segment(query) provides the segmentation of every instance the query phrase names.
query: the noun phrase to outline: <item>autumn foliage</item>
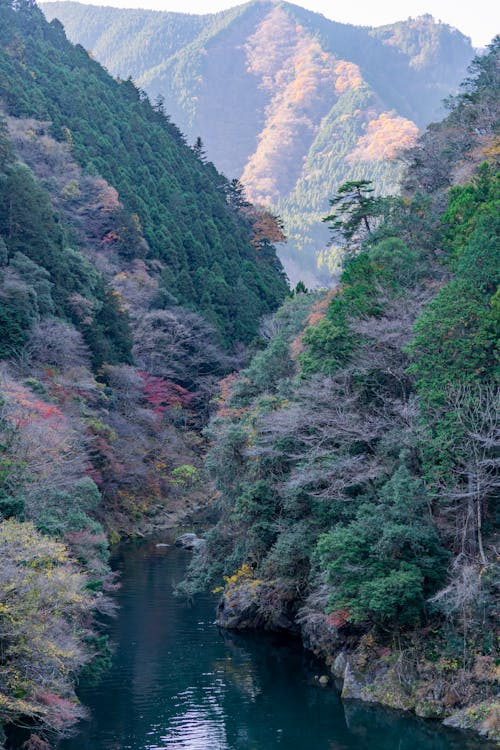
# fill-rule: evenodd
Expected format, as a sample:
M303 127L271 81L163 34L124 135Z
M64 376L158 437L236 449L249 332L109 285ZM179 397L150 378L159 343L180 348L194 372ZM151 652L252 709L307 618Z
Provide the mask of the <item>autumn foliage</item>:
M188 390L177 384L164 378L151 375L141 370L140 375L144 384L144 396L147 404L153 410L155 414L161 415L170 409L187 408L191 403L193 396Z
M387 112L383 112L376 118L367 123L366 133L358 139L355 149L347 157L348 163L353 164L359 161L366 161L370 162L384 159L393 160L398 153L415 145L418 137L419 131L415 123L403 117Z

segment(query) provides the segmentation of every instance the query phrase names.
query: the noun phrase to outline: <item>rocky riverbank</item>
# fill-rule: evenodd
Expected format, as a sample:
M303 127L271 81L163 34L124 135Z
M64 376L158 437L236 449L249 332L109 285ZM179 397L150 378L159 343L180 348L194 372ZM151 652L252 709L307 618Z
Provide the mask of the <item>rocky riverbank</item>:
M227 582L217 610L217 622L221 627L238 630L259 629L289 632L300 637L305 647L324 660L332 677L341 689L343 698L381 704L404 711L411 711L422 717L442 720L445 725L474 732L500 746L500 705L498 689L500 670L493 657L477 656L470 668L464 669L458 661L435 653L431 660L425 651L425 632L420 631L398 642L397 638L383 639L376 633L356 633L341 623L337 624L319 608L315 610L311 607L297 610L293 591L283 598L283 583L279 582L280 598L274 596L273 583L254 580L250 572L242 569Z

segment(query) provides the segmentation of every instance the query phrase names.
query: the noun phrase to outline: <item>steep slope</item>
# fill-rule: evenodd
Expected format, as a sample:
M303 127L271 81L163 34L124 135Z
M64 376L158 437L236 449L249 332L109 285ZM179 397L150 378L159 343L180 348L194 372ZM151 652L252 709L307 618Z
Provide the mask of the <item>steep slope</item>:
M87 172L101 175L117 190L119 199L132 218L109 241L121 246L123 256L158 260L161 264L161 286L171 304L186 304L202 312L216 324L226 342L251 340L255 333L259 316L276 306L286 290L280 265L271 246L251 244L252 222L232 208L228 200L229 186L211 164L202 163L185 143L179 131L166 118L161 107L154 108L130 81L116 82L79 46L75 47L67 40L59 22L48 24L39 10L30 4L22 4L15 12L5 0L0 7L0 97L10 115L49 121L51 135L68 142L77 161Z
M352 212L337 212L346 254L338 288L297 294L279 309L268 328L268 344L244 370L222 381L217 411L207 429L212 443L205 462L217 491L218 524L206 534L206 544L192 563L185 591L217 583L219 592L218 623L227 628L285 630L301 635L305 645L323 657L333 677L343 679L343 697L379 702L478 732L500 742L498 683L499 644L492 641L499 624L499 460L500 202L499 142L500 40L498 36L485 56L475 60L461 94L454 98L449 116L420 137L405 177L405 197L384 197L385 219L352 242ZM461 174L463 182L452 186L441 177Z
M418 131L439 114L442 98L456 88L472 55L471 42L458 32L428 16L377 29L339 24L292 4L263 1L246 4L213 16L200 17L169 13L135 12L86 7L72 2L42 4L48 18L58 17L66 26L70 38L85 45L116 75L131 76L153 96L165 96L165 108L191 140L201 135L208 156L226 175L241 177L251 201L271 205L283 215L290 240L282 255L292 281L305 272L316 273L317 252L325 247L327 234L319 222L336 187L347 179L371 176L380 192L394 191L400 170L395 158L397 149L413 144ZM189 36L183 44L178 39L184 35ZM140 52L138 40L145 42Z
M32 729L31 747L50 748L55 734L66 731L84 712L74 693L76 675L87 663L92 672L107 663L106 638L93 621L95 612L113 612L106 594L114 586L108 563L108 539L155 523L155 517L188 512L188 503L198 496L200 440L191 430L200 424L200 407L210 395L210 383L231 367L230 359L217 345L216 331L198 315L182 308L151 310L151 301L158 292L158 275L145 260L126 261L112 244L101 242L102 233L114 232L127 215L117 202L117 192L101 177L85 174L72 157L69 146L48 136L48 124L31 119L0 118L0 625L3 635L0 663L0 747L5 747L2 726L14 723L27 727L12 747L20 747Z
M270 238L277 228L269 216L238 200L237 191L210 165L202 162L163 113L129 82L116 83L81 47L70 45L59 22L49 24L34 3L0 0L0 625L0 747L49 748L84 714L74 688L83 667L97 674L109 660L106 637L94 616L114 611L107 593L116 586L109 567L109 540L188 516L191 504L207 498L200 469L203 444L200 434L218 378L235 369L258 330L260 315L277 306L288 290Z

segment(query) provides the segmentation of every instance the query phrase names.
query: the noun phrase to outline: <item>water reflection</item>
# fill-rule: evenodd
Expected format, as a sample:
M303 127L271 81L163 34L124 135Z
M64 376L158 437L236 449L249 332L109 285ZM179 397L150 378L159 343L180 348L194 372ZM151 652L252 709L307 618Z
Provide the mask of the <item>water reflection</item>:
M183 577L187 554L174 548L157 548L153 545L130 545L121 549L116 565L122 572L122 588L119 593L120 615L111 627L116 650L113 667L97 687L81 687L81 698L91 709L91 719L82 723L79 735L60 743L59 750L298 750L474 750L492 746L446 730L442 726L378 707L354 703L343 704L335 690L320 688L313 678L321 667L294 642L267 636L221 632L213 625L214 603L210 597L199 597L191 607L172 596L172 585Z

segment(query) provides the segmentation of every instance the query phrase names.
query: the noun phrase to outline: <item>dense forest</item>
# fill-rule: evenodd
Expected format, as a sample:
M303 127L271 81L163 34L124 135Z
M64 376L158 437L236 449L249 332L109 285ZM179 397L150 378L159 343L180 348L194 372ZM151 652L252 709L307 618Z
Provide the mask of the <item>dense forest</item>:
M1 10L0 95L10 116L50 121L50 134L58 140L66 140L75 159L87 173L102 176L118 191L119 201L130 216L129 221L118 219L109 240L123 256L161 261L160 288L169 304L184 304L204 313L220 330L226 342L251 340L255 333L255 318L270 311L283 296L287 286L279 274L280 267L265 238L257 237L252 245L249 239L253 216L227 210L231 188L209 163L202 164L186 145L180 132L169 121L160 105L154 108L146 97L130 81L116 82L79 46L74 47L66 39L60 23L47 24L41 12L22 5L15 14L5 1Z
M165 109L193 143L200 135L208 156L228 177L241 179L252 202L272 207L283 217L289 242L279 252L293 285L301 278L309 285L328 282L337 268L340 247L327 249L328 233L320 220L327 210L329 194L344 182L369 174L378 192L388 194L396 191L401 168L395 154L403 147L413 145L420 129L442 115L442 99L456 89L473 55L470 39L428 15L380 28L359 27L338 23L289 3L252 2L209 16L202 16L90 6L72 2L41 3L48 19L58 18L64 25L70 39L83 45L116 76L131 77L154 98L161 96Z
M260 317L276 309L289 290L271 240L281 233L274 217L244 201L239 185L229 183L200 153L190 147L159 106L154 107L132 81L116 82L81 48L69 43L58 21L49 24L34 3L2 1L0 5L0 597L0 727L27 726L27 748L42 750L84 714L73 690L82 669L91 675L107 665L109 654L105 632L95 618L113 612L109 594L116 584L109 567L109 544L125 534L151 530L159 518L189 514L191 504L201 496L201 427L218 379L241 366L258 331Z
M499 37L485 56L476 59L460 94L451 101L449 116L426 131L408 154L402 196L377 198L367 179L344 184L332 198L327 224L345 250L341 284L326 294L299 289L262 329L269 342L244 369L225 378L207 431L211 444L206 464L217 491L218 525L207 534L207 546L195 557L183 588L187 593L209 584L222 594L218 612L219 623L230 628L260 628L296 632L344 681L343 696L380 702L474 729L499 740L500 716L495 691L498 675L499 536L498 413L499 259Z
M154 103L129 79L114 79L80 46L69 43L59 20L48 21L32 0L0 1L0 746L11 746L13 727L20 731L23 750L49 750L86 712L74 693L78 676L97 677L111 659L105 624L117 583L109 564L110 546L129 534L147 534L167 519L184 519L209 496L218 521L195 556L179 594L209 587L221 594L217 619L226 627L272 629L295 633L344 680L344 696L382 702L500 738L499 707L493 695L498 674L498 401L499 245L498 38L474 63L460 93L449 101L449 116L428 128L405 154L400 194L381 196L372 148L382 134L397 129L386 144L412 145L410 109L382 106L351 143L354 170L322 186L331 201L317 219L343 254L341 283L334 290L309 292L301 282L291 294L273 244L283 239L280 220L248 200L241 182L221 176L198 140L191 147L167 114L169 107L161 98ZM374 40L362 53L381 61L385 47L412 83L439 66L441 35L452 45L451 66L428 84L436 93L469 54L461 35L425 20L372 30L351 29L353 37ZM336 111L339 122L374 79L356 83L362 61L348 63L335 57L335 75L350 97ZM318 19L295 7L301 30L292 47L301 78L322 37L305 31ZM166 32L172 56L184 51L202 28L172 21ZM274 11L260 20L261 43L277 24ZM212 20L230 31L234 10ZM259 41L254 35L254 65L259 65ZM327 55L325 81L333 80Z

